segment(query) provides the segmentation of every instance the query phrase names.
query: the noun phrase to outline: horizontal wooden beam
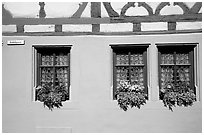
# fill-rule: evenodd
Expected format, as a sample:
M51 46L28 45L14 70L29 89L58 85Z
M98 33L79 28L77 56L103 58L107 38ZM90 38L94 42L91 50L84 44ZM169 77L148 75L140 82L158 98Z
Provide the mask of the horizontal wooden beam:
M64 24L95 24L110 23L110 18L108 17L104 18L14 18L12 19L2 20L2 24L5 25L46 25L59 24L57 25Z
M23 33L2 33L2 36L73 36L90 35L102 35L106 36L123 35L152 35L156 34L154 35L161 34L177 34L194 33L202 33L202 29L196 29L194 30L180 30L164 31L149 31L133 32L99 32L95 33L91 32L31 32L27 33L29 32Z
M119 23L125 23L132 22L130 23L150 22L185 22L202 21L202 14L200 13L196 14L192 14L178 15L161 15L143 16L139 16L121 17L113 17L95 18L17 18L3 19L2 22L3 25L44 25L59 24L57 25L64 24L100 24Z
M122 23L135 22L133 23L139 22L137 23L144 22L187 22L202 21L202 14L200 13L198 14L193 14L177 15L160 15L144 16L133 16L133 17L131 16L122 18L116 17L115 18L111 18L110 23Z

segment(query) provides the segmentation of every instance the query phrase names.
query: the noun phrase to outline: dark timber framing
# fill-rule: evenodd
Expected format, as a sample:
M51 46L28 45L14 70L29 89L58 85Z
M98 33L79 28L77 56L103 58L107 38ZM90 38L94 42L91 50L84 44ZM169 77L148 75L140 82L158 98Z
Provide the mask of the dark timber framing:
M180 66L189 66L190 72L190 86L194 91L195 95L196 94L195 85L195 77L194 70L195 66L194 61L194 48L199 44L197 43L156 43L158 50L158 72L159 84L159 88L161 88L161 66L165 66L161 64L161 55L164 51L165 53L167 48L167 50L170 50L170 48L174 55L174 63L173 65L169 64L171 65L165 64L169 66L173 66L174 71L173 80L174 78L174 83L176 83L176 71L179 65ZM190 64L188 65L176 64L176 53L180 52L182 51L187 54L189 54L189 58ZM184 46L188 46L188 50L186 47ZM180 50L178 48L179 46ZM159 93L160 95L160 92Z
M148 48L150 44L148 43L144 44L112 44L110 45L112 49L113 55L113 65L112 63L113 69L112 67L113 71L113 97L114 101L116 99L115 95L116 89L116 66L117 68L116 61L116 54L120 54L121 52L124 53L128 54L129 62L128 66L129 74L129 79L128 79L130 82L130 68L133 67L137 67L142 66L144 70L144 82L145 92L148 96L148 89L147 72L147 48ZM143 56L144 64L140 65L130 65L130 55L133 51L133 53L136 52L140 52ZM124 52L120 50L123 49L124 51Z
M91 17L94 18L101 18L101 3L99 2L91 2ZM92 24L92 32L100 32L100 25L98 24Z
M45 67L53 68L54 75L53 78L54 78L53 80L53 84L55 87L56 79L56 73L55 69L58 67L65 67L69 69L67 69L68 75L68 79L67 81L68 85L68 89L67 89L69 94L67 98L68 98L67 100L71 99L70 98L70 88L69 90L70 84L70 52L72 45L33 45L32 47L37 51L36 54L37 61L35 62L37 62L36 69L37 79L36 81L37 85L41 85L41 80L40 82L41 76L41 68L47 68ZM45 66L41 65L41 57L43 53L45 54L49 53L53 55L54 59L56 55L56 53L62 52L60 51L62 51L67 53L67 57L68 65L59 65L61 66L55 65L55 63L52 64L54 65L49 66ZM35 95L35 100L37 100L36 93ZM47 50L47 52L44 51Z
M2 35L9 35L13 36L17 35L21 36L22 35L29 35L34 36L37 34L42 35L50 35L58 36L68 35L66 36L73 35L130 35L153 34L166 34L189 33L199 33L203 31L201 29L193 30L176 30L176 22L202 22L202 13L199 12L202 6L202 2L197 2L190 8L183 2L174 2L174 6L178 6L183 10L183 14L175 15L161 15L160 12L165 6L169 6L171 4L168 2L162 2L157 6L155 11L153 11L152 7L145 2L138 2L138 7L142 7L146 9L149 15L143 16L127 16L126 11L131 7L135 7L135 2L127 2L122 8L121 12L117 13L113 8L110 2L91 2L91 17L81 17L82 14L88 3L84 2L80 4L78 9L71 17L65 18L46 18L46 12L44 8L45 3L40 1L39 6L40 4L39 18L13 18L12 14L8 10L4 8L4 4L2 4L2 25L16 25L17 31L16 33L8 33L6 32ZM119 23L133 23L133 28L131 32L119 32L117 33L113 32L105 33L100 31L100 24L116 24ZM166 22L168 25L168 30L164 31L153 31L149 32L145 31L141 31L141 23L145 23L158 22ZM63 32L62 27L66 24L88 24L92 25L92 32ZM27 25L55 25L55 31L51 33L43 32L44 34L36 32L29 33L25 33L24 28ZM110 17L101 17L101 9L103 5Z
M119 17L115 17L91 18L49 18L16 18L6 19L2 20L2 24L5 25L41 25L62 24L100 24L119 23L126 23L145 22L189 22L202 21L202 14L200 13L196 14L192 14L180 15L164 15L156 16L158 15L146 16L135 16Z

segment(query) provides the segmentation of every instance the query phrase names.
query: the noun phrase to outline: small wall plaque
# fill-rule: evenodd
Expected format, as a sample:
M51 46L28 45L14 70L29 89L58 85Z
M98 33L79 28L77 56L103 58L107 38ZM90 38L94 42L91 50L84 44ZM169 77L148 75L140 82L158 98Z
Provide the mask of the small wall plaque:
M7 40L7 45L24 45L25 44L25 40L9 40L8 42Z

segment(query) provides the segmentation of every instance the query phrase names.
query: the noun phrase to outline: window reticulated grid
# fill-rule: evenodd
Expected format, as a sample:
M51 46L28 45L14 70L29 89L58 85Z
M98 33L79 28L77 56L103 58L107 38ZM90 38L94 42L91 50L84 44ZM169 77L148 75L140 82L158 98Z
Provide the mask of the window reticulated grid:
M70 48L47 48L38 48L37 51L38 68L37 71L37 85L39 85L43 86L46 84L51 84L53 87L57 85L64 85L66 89L68 92L69 94L69 85L70 80L69 76L70 72L69 57L70 57L69 52L70 54ZM62 100L64 101L69 99L69 95L66 95Z
M113 49L114 61L113 66L114 64L114 74L113 95L115 95L115 92L118 87L119 87L119 83L122 81L128 81L132 84L136 84L139 85L144 86L146 95L147 93L147 84L146 80L147 76L146 69L146 51L147 47L133 47L127 48L129 47L125 47L123 48L115 48ZM116 97L113 98L116 99Z
M193 89L194 89L194 60L194 54L193 47L195 46L160 46L159 49L159 71L160 89L161 89L166 87L168 83L175 84L182 82L188 85Z

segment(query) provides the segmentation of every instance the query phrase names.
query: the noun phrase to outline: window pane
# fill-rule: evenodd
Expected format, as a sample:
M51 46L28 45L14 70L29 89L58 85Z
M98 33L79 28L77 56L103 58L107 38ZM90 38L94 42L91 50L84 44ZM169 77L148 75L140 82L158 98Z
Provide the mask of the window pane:
M190 63L189 60L189 54L185 54L184 53L180 54L176 54L176 64L189 64Z
M133 84L137 84L143 86L144 86L144 72L143 67L131 67L131 83Z
M54 75L53 68L42 68L41 71L41 83L43 87L45 84L46 83L53 83Z
M163 66L165 67L161 67L161 88L164 88L165 87L167 83L173 83L174 82L173 77L173 66Z
M179 81L186 82L189 86L190 84L190 71L189 66L180 66L177 71L177 82Z
M61 68L56 68L56 82L55 80L56 84L63 85L67 88L65 89L68 89L68 78L69 80L68 75L68 67L59 67Z
M133 65L144 64L143 59L143 55L141 54L131 54L130 57L130 61L131 65Z
M125 80L123 81L128 81L129 76L128 75L128 68L126 67L116 67L116 78L117 88L118 88L120 81Z
M67 54L59 53L61 54L56 55L55 62L56 65L68 65Z
M174 59L173 54L161 54L161 64L174 64Z
M129 65L129 59L127 54L117 54L116 57L116 65Z
M45 66L50 65L48 66L53 65L53 55L42 55L41 60L41 65Z

